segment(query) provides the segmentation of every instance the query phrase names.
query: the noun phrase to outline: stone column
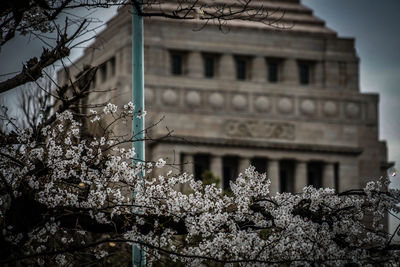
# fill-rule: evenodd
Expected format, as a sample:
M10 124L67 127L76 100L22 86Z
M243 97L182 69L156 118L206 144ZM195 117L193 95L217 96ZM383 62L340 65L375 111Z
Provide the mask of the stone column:
M314 81L316 86L321 87L325 87L325 78L324 69L324 65L322 61L318 61L317 63L316 61L314 72Z
M119 51L118 49L115 55L116 65L116 75L122 76L120 75L124 74L123 63L123 59L122 50L120 49Z
M111 58L109 58L106 62L105 64L107 65L106 70L107 74L106 72L106 80L108 80L113 77L112 71L112 67Z
M235 62L232 54L223 54L220 59L218 72L221 79L230 80L234 80L235 78L236 69Z
M240 158L239 159L239 173L244 173L245 169L247 169L251 164L251 159L248 157L242 157Z
M199 78L203 77L203 60L200 52L194 51L188 53L187 63L188 75L193 78Z
M157 161L161 158L165 160L167 165L163 168L159 169L158 168L154 168L153 174L152 172L153 177L163 174L164 175L170 170L175 174L179 174L180 172L180 165L181 161L180 156L181 156L179 151L175 151L174 147L171 145L156 145L152 150L151 160L156 162Z
M322 186L325 188L331 188L335 189L334 172L334 164L332 163L326 163L323 165L323 169L322 176L323 174L322 181Z
M297 61L293 58L287 58L283 63L282 74L281 78L283 83L291 85L295 85L299 84L299 71Z
M335 87L335 88L339 86L339 63L336 61L332 61L325 61L325 66L326 74L325 78L326 78L325 82L327 87Z
M221 156L213 155L210 158L210 170L219 181L219 187L223 187L223 163L222 158Z
M267 176L271 181L270 191L271 195L275 195L278 192L280 192L280 186L279 167L279 161L274 159L268 159L267 166Z
M261 56L258 56L254 58L252 64L253 64L251 70L252 68L252 79L253 81L262 83L266 82L267 72L267 68L265 58Z
M294 180L295 185L294 192L297 193L302 192L303 188L308 185L307 178L307 163L302 161L298 161L296 162L295 171L295 182Z
M182 161L182 170L188 174L194 174L194 156L191 154L184 153L182 156L183 156Z

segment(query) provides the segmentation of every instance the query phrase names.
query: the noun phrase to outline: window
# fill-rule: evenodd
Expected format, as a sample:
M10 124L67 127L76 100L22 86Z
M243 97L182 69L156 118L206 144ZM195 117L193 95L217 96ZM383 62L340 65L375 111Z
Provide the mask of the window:
M311 162L307 163L307 171L308 185L311 185L315 188L321 188L322 186L322 175L323 175L322 171L323 167L323 163L321 162Z
M249 57L245 57L239 56L235 58L236 68L236 78L239 80L245 80L250 78L250 59Z
M223 157L223 189L228 190L230 190L230 180L236 178L238 174L239 158L235 156L227 156Z
M310 82L310 67L308 63L301 62L300 64L299 62L299 74L300 84L305 85L309 84Z
M111 75L114 76L115 76L116 72L116 64L115 57L113 57L110 59Z
M194 157L194 175L196 180L200 180L205 172L210 169L210 156L206 154L196 154Z
M102 64L101 64L99 68L100 68L100 74L101 80L102 82L106 81L107 77L107 65L108 64L104 63Z
M294 179L295 171L295 162L292 160L283 160L279 162L279 167L280 187L280 192L294 192L295 184L294 186L295 178Z
M211 78L215 76L216 62L216 57L212 55L204 55L203 60L204 58L204 76L208 78Z
M335 189L338 193L339 189L339 163L335 163L334 166L334 183Z
M184 52L171 52L171 71L172 75L184 75L185 73L185 64L186 56Z
M238 80L245 80L246 78L247 71L246 68L246 63L245 59L241 58L237 58L236 61L236 76Z
M272 83L276 83L278 80L278 64L279 63L271 61L273 62L268 62L268 81Z

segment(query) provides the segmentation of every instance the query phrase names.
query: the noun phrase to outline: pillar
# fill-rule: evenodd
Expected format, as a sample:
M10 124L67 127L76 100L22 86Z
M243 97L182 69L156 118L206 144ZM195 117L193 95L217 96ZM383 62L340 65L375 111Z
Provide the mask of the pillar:
M279 169L279 161L274 159L269 159L267 163L267 176L271 181L270 192L272 196L274 195L278 192L280 192L280 188Z
M334 164L332 163L326 163L323 165L323 169L322 174L323 175L322 180L322 184L324 188L335 188L334 173Z
M295 185L294 192L297 193L302 192L303 188L308 185L307 178L307 163L302 161L296 161L295 172Z
M156 145L152 150L152 155L151 160L155 162L157 162L159 158L163 158L166 162L166 166L160 169L159 169L155 167L153 171L153 176L164 175L170 170L175 174L179 174L181 170L180 169L180 162L181 164L180 155L181 157L180 152L176 151L175 150L173 146L169 145Z
M108 80L113 77L112 71L112 67L111 58L109 58L106 62L105 64L107 65L106 70L107 74L106 72L106 80Z
M243 157L239 158L239 173L244 173L244 172L251 164L251 159L247 157Z
M223 54L221 56L218 68L218 72L221 79L230 80L234 80L235 78L235 70L236 72L235 62L233 56L230 54Z
M299 84L299 72L298 65L296 59L292 58L287 58L283 63L283 69L281 78L283 83L291 85L295 85Z
M203 60L200 52L194 51L188 53L187 64L188 71L188 75L193 78L199 78L203 77Z
M252 79L253 81L262 83L266 82L267 72L267 68L265 58L261 56L258 56L254 58L252 63L253 65L251 69L252 69Z
M314 80L316 86L321 87L325 87L325 78L324 67L324 63L321 61L317 61L315 65Z
M194 156L192 154L184 153L182 156L182 170L188 174L194 174Z
M220 181L219 184L220 187L223 187L223 163L222 158L221 156L213 155L210 158L210 169L211 171L214 175Z

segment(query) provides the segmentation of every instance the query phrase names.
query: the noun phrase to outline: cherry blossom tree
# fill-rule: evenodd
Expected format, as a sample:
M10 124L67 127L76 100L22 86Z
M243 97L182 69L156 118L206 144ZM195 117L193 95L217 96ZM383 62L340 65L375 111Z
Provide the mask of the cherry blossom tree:
M362 189L345 191L338 194L333 189L306 187L299 194L285 193L269 194L270 181L267 174L259 174L252 166L230 183L232 194L227 196L214 184L205 185L194 179L191 173L172 174L162 158L156 162L130 163L135 157L135 150L123 148L126 142L131 142L134 136L124 139L114 134L111 127L103 122L123 123L135 116L144 117L129 103L122 108L108 103L103 109L91 110L89 116L90 123L97 124L105 131L101 137L83 138L81 134L82 123L70 109L56 114L53 123L37 129L14 129L13 142L3 143L0 149L0 203L1 207L0 222L2 229L0 263L28 263L68 265L81 254L92 254L94 258L106 258L112 248L122 243L144 245L147 249L147 264L166 259L197 266L201 263L219 262L229 264L265 264L269 265L290 264L296 265L393 264L399 260L399 246L392 243L393 235L386 232L382 223L387 212L399 212L400 190L388 189L389 177L382 177L377 181L371 181ZM155 168L160 168L165 172L159 176L152 175ZM187 192L179 192L180 185L187 185ZM144 181L140 177L141 172L146 173Z

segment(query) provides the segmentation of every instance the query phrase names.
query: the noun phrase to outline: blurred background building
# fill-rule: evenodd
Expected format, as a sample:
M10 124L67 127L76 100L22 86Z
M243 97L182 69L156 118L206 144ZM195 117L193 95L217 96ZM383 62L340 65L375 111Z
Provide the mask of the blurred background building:
M200 179L203 173L208 170L221 179L221 185L225 188L229 186L229 181L251 164L272 178L272 191L298 191L306 185L333 187L340 191L346 189L363 187L365 182L385 174L388 167L386 143L378 140L378 94L360 94L359 81L359 62L352 38L340 38L334 30L327 28L324 21L314 16L312 10L301 4L299 0L286 0L280 1L266 0L253 2L275 10L279 8L285 13L280 23L294 26L284 30L253 22L233 21L229 22L229 32L224 33L215 25L210 25L199 31L201 20L178 21L159 18L145 19L145 75L146 125L160 123L150 131L153 139L164 135L170 130L174 131L172 137L156 141L147 142L147 160L156 160L161 157L176 166L175 171L188 171ZM96 40L70 68L71 73L77 73L85 64L100 65L93 87L100 90L117 88L109 94L93 94L87 101L91 103L99 103L110 99L114 103L122 105L129 101L132 95L131 76L131 14L129 8L121 8L116 16L107 23L107 27L97 36ZM60 71L59 82L65 82L66 76Z

